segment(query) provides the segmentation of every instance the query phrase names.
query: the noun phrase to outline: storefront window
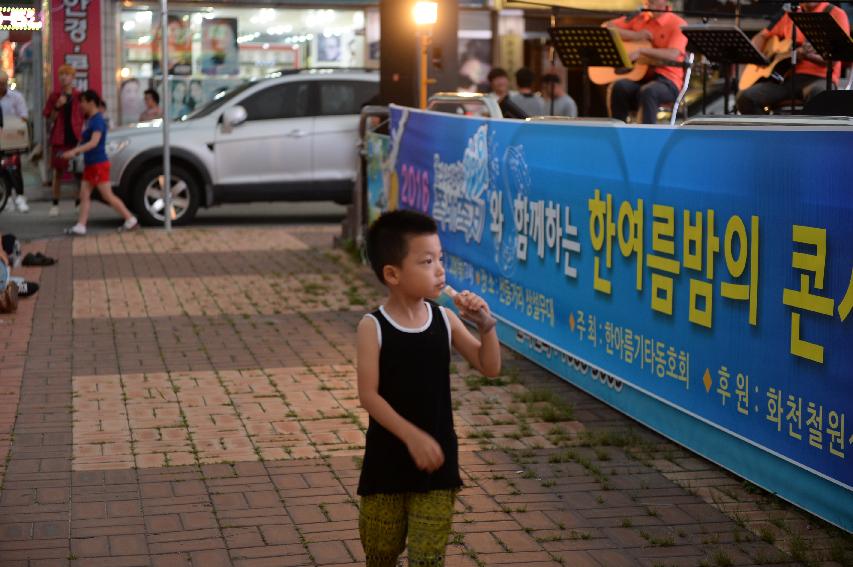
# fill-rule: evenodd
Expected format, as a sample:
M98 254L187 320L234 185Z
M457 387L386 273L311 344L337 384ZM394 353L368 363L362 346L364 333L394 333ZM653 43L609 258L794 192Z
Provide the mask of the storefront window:
M491 68L492 56L492 39L490 15L488 11L460 10L459 17L458 45L459 63L459 86L460 90L472 92L488 92L487 76Z
M250 8L236 7L200 7L196 5L170 4L168 27L169 49L169 87L170 117L176 118L193 111L219 94L248 79L260 77L274 71L312 67L364 67L366 63L365 14L363 10ZM161 43L160 14L143 6L124 8L121 17L121 86L120 99L122 124L136 122L144 109L143 93L146 88L155 88L164 96L155 78L161 74L160 47Z

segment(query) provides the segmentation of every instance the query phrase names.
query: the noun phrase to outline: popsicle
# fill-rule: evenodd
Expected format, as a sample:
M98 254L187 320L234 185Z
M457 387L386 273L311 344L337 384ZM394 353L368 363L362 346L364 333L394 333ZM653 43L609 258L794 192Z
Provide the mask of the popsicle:
M467 318L473 322L478 328L481 333L489 332L496 324L496 319L488 313L488 312L485 308L481 308L476 314L468 314ZM443 290L446 295L452 299L455 299L457 292L452 286L446 285Z

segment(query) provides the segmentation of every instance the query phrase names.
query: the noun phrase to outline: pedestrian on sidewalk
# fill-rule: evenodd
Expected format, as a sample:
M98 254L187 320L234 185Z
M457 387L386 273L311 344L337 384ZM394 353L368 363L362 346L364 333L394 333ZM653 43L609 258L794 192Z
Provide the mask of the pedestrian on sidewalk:
M525 112L528 117L533 116L541 116L546 115L545 103L543 97L533 89L536 78L535 74L528 68L522 67L516 73L516 84L519 92L509 96L511 101Z
M546 112L549 115L554 116L577 117L578 113L577 106L575 102L566 92L561 83L560 77L555 73L551 73L543 76L542 81L543 86L542 90L544 97ZM552 93L553 95L553 104L552 101Z
M49 216L59 216L59 201L61 193L61 181L68 168L68 161L62 158L66 151L76 146L80 138L84 122L84 114L81 106L80 93L74 86L75 68L70 65L66 64L59 67L58 72L58 77L60 88L49 96L44 108L43 114L48 120L51 133L49 139L51 151L51 165L53 170L52 189L53 202L49 212Z
M108 127L99 109L101 102L100 96L93 90L87 90L81 96L81 106L87 118L86 126L82 133L81 145L62 153L62 159L69 160L80 154L84 155L84 169L80 192L80 204L78 222L65 232L71 235L85 235L91 203L92 190L97 187L104 202L113 207L123 218L124 222L119 231L131 230L138 227L138 221L121 200L113 193L110 178L110 165L105 149Z
M363 318L357 328L357 371L360 402L369 415L365 454L357 492L361 497L359 531L368 567L394 567L407 542L410 565L443 566L447 541L451 527L456 493L462 485L458 462L458 444L453 423L450 383L451 346L485 376L495 376L501 371L500 348L493 320L483 299L467 291L456 295L454 302L464 317L479 321L479 340L473 336L455 313L433 303L445 287L442 251L435 220L414 211L400 210L383 214L367 231L367 253L374 272L389 291L385 304Z
M0 112L2 112L2 119L0 119L0 127L3 127L3 119L17 118L27 123L29 119L29 110L24 96L18 91L9 88L9 75L4 71L0 71ZM8 169L16 195L13 201L15 208L22 213L29 213L29 207L24 194L24 185L21 167L20 153L15 153L5 157L3 165Z
M510 90L509 75L503 68L495 67L489 71L488 76L490 91L490 96L494 98L498 104L502 112L503 118L524 119L529 116L511 100L516 93Z

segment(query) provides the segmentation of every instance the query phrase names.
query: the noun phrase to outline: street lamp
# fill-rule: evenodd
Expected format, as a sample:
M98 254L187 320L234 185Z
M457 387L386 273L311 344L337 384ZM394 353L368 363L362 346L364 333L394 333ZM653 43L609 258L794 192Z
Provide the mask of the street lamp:
M163 190L165 230L171 233L172 221L171 166L170 142L169 137L170 96L169 91L169 35L168 0L161 0L161 24L162 54L160 67L163 74L163 111L161 120L163 140L163 175L161 179L161 190Z
M438 8L438 3L434 1L419 1L414 4L413 11L413 16L415 23L420 30L420 61L419 100L421 109L425 109L427 104L427 95L428 85L435 81L428 78L428 54L431 37L432 26L437 22Z

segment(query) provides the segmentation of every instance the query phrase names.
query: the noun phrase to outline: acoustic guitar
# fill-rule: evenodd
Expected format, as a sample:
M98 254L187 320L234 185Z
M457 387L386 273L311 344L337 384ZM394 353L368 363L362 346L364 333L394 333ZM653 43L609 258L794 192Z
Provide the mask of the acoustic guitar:
M762 52L770 62L765 66L760 66L753 64L749 64L744 67L739 82L739 90L747 89L762 79L770 79L781 84L784 80L784 74L791 68L791 39L780 40L777 36L771 36L767 41Z
M609 67L600 67L592 66L588 68L588 75L592 83L600 85L607 85L617 80L626 79L634 81L640 81L645 77L649 70L649 65L647 61L640 60L630 67L623 67L619 68ZM635 42L623 40L623 44L627 53L629 54L641 48L652 48L651 42L646 41L637 41Z

